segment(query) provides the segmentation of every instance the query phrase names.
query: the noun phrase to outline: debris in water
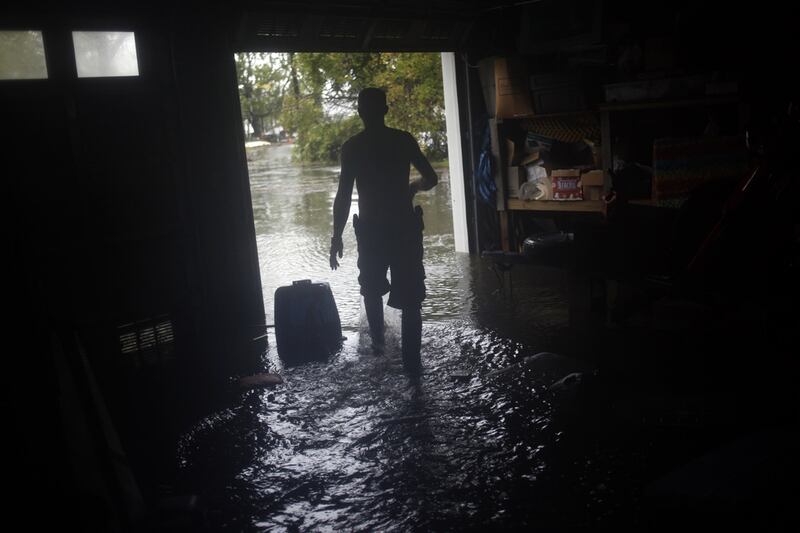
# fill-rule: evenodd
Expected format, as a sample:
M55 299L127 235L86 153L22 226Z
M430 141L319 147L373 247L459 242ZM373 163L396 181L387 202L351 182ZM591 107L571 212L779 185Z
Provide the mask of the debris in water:
M451 379L458 380L469 380L472 376L471 372L464 370L455 370L450 373Z
M240 378L238 381L239 386L243 388L252 388L282 384L283 380L282 376L278 374L266 373L259 373L253 375Z
M534 355L525 357L520 361L504 368L495 370L486 374L485 378L494 378L515 370L521 370L538 363L546 362L563 358L562 356L549 352L541 352Z
M550 390L555 392L564 391L568 391L580 385L583 379L583 374L578 372L574 372L569 374L561 379L555 382L550 386Z

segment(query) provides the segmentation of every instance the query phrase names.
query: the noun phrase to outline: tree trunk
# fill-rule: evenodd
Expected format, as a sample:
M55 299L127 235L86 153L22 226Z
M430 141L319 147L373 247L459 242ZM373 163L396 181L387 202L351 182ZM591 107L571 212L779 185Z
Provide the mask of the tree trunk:
M297 72L294 60L294 53L290 52L288 55L288 60L290 68L290 73L292 88L294 96L299 98L300 94L299 80L298 79Z
M260 139L263 131L262 125L262 121L261 117L254 114L251 114L251 124L253 128L253 137L256 139Z

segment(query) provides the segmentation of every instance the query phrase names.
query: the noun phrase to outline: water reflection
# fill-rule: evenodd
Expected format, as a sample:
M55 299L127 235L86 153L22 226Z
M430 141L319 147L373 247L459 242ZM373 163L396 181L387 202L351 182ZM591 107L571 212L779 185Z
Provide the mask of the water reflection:
M325 363L282 369L272 342L265 363L283 372L286 383L272 390L251 391L184 434L178 455L187 490L200 493L214 528L236 530L429 530L516 526L547 522L555 513L547 497L532 503L527 495L541 489L547 477L548 454L559 437L551 422L551 399L546 386L574 369L568 359L553 358L539 367L512 366L538 351L553 349L567 324L567 309L559 275L547 272L514 288L524 306L514 305L499 295L495 278L480 261L454 252L447 172L435 190L418 196L425 213L425 262L429 295L423 306L423 362L426 374L418 381L409 380L403 372L399 347L399 314L387 309L386 355L373 356L365 333L367 329L358 292L355 237L349 224L344 235L345 254L342 267L331 273L327 256L338 168L330 166L298 167L291 163L289 146L270 146L248 154L267 322L273 321L272 296L276 288L302 278L331 282L347 339L341 351ZM509 367L513 370L489 379L492 370Z

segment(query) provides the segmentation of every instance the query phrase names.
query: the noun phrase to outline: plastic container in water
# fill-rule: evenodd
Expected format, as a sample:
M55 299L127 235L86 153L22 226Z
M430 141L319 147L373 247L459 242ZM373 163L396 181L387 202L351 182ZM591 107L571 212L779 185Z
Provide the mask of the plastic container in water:
M274 299L276 342L279 356L284 363L290 366L307 362L324 360L341 346L342 335L340 318L332 292L328 283L320 282L314 283L310 280L295 281L289 286L283 286L276 289Z
M532 235L526 238L523 242L523 253L526 255L537 255L549 251L562 250L570 245L574 240L574 233L568 232L559 231L555 232L550 232Z

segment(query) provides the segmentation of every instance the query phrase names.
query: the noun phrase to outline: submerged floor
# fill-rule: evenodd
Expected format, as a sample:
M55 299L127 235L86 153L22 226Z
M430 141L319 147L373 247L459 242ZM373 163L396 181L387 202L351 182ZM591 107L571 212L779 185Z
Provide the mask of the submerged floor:
M515 279L514 298L509 298L485 263L453 252L447 180L420 200L426 215L426 265L429 297L423 310L423 378L411 381L402 371L398 345L399 315L387 310L388 347L384 356L371 353L356 281L355 246L351 228L346 229L344 266L332 274L326 262L331 210L336 184L336 167L297 167L289 161L290 146L271 146L248 152L266 308L270 323L274 288L302 278L331 282L347 338L341 351L326 362L284 369L271 341L263 365L284 375L285 383L272 389L246 391L183 434L178 447L178 489L197 494L205 529L239 531L362 531L557 529L646 526L658 515L657 496L682 483L661 476L740 435L739 412L730 411L729 395L704 395L695 388L676 399L648 383L609 388L597 375L597 359L576 348L576 333L569 323L566 281L558 270L537 269ZM756 442L797 442L781 433ZM761 457L765 450L750 446L748 454Z

